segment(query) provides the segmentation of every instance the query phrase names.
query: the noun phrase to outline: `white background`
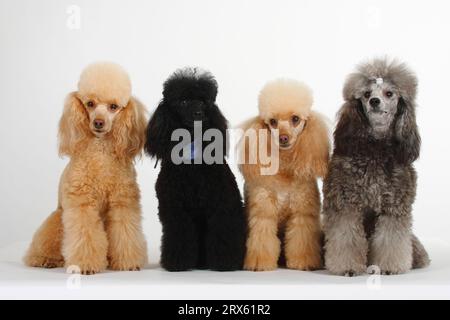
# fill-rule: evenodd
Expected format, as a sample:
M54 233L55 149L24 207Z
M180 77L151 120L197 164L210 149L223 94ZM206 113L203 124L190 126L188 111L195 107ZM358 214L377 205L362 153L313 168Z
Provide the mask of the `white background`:
M59 176L68 160L57 157L57 126L65 95L75 89L82 68L93 61L106 60L118 62L129 71L133 85L133 93L143 101L151 113L161 98L162 82L177 68L185 66L200 66L209 70L216 76L219 84L218 104L233 126L257 113L256 96L265 82L277 77L290 77L305 81L314 89L315 108L333 120L342 102L341 92L345 76L360 62L371 57L388 55L407 62L416 72L419 78L418 112L417 117L423 142L421 157L416 166L419 176L417 198L414 208L415 232L422 238L446 244L450 243L450 213L448 209L448 189L450 156L448 137L450 57L450 2L445 0L403 1L323 1L226 1L198 0L182 1L158 0L150 1L0 0L0 120L0 247L7 248L15 244L28 242L35 230L56 205ZM154 184L158 171L151 160L145 158L137 164L139 183L141 187L145 234L148 240L151 263L158 263L161 230L157 215L157 200L154 193ZM80 29L72 29L67 26L69 15L66 8L75 3L81 10ZM22 255L23 244L15 255ZM233 167L237 177L241 181L240 173Z

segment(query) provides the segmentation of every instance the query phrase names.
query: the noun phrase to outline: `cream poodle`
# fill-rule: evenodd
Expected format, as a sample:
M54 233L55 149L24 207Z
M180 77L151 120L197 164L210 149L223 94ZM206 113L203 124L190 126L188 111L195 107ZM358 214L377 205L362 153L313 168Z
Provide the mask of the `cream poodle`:
M145 141L146 116L144 106L131 95L131 83L127 73L120 66L110 63L97 63L89 66L82 72L78 85L78 91L70 93L66 99L63 113L59 125L59 154L71 157L62 175L59 187L59 199L57 209L47 219L34 235L31 245L24 259L25 263L30 266L47 268L76 266L82 274L93 274L108 268L115 270L139 270L147 263L146 243L141 226L140 192L136 180L136 175L133 160L140 155Z

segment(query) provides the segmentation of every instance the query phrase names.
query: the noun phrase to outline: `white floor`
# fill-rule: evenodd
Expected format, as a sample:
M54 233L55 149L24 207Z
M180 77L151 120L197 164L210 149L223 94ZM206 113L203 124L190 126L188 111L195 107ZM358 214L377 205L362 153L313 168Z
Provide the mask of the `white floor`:
M406 275L388 276L362 276L354 278L348 278L329 275L326 271L304 272L281 269L276 271L260 273L250 272L224 272L196 271L176 273L165 272L157 265L149 265L145 270L138 272L113 272L109 271L91 276L84 276L69 274L63 269L48 269L28 268L21 263L21 257L26 247L26 243L17 243L0 249L0 299L110 299L262 299L394 299L399 298L450 299L450 243L436 239L423 239L432 259L432 265L426 269L412 271Z

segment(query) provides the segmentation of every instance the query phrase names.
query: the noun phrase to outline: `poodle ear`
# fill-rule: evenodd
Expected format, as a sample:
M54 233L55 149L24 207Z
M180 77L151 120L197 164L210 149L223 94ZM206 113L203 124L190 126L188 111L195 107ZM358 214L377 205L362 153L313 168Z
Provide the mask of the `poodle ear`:
M259 179L264 179L261 169L269 166L261 164L260 153L260 147L263 147L262 142L259 138L266 137L266 144L265 148L267 151L267 155L271 155L271 134L264 122L259 117L255 117L246 122L242 127L244 134L240 139L237 145L239 157L239 168L247 183Z
M334 133L334 153L341 155L347 155L353 150L355 141L357 139L367 132L367 125L368 123L365 115L362 109L362 104L360 100L356 99L350 99L341 108L338 115L338 121Z
M410 102L402 98L400 98L398 106L398 113L395 126L396 150L396 155L397 159L400 163L409 164L413 162L419 157L421 141L416 122L415 111L414 105Z
M112 138L114 142L114 148L117 156L122 159L131 159L140 155L145 142L145 131L147 120L145 107L140 101L133 97L131 97L128 104L117 116L114 122L112 133Z
M330 154L330 141L328 128L322 116L315 112L311 112L302 133L300 134L298 143L295 150L296 154L297 167L296 171L303 175L311 175L315 177L325 177L327 172Z
M211 127L218 129L223 133L225 133L228 127L228 123L226 119L216 104L212 104L210 108L208 108L208 118L211 124Z
M146 135L146 139L145 150L147 154L153 158L161 159L168 155L170 158L171 146L171 136L174 129L173 121L169 112L169 108L163 99L159 104L156 110L153 114L147 126Z
M223 139L223 152L224 156L227 155L229 138L227 130L228 127L228 123L226 119L216 104L213 103L208 110L208 118L210 122L210 127L213 128L217 129L221 132Z
M65 155L72 156L81 150L85 144L85 140L89 137L90 133L89 128L89 122L87 113L81 102L76 96L76 92L72 92L66 97L63 112L59 124L59 153L61 156Z

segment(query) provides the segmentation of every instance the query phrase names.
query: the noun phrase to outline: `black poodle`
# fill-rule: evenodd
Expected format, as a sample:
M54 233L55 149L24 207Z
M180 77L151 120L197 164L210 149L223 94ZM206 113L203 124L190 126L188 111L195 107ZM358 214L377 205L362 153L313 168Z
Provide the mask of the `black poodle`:
M159 217L163 227L161 262L162 267L170 271L180 271L192 269L208 269L222 271L237 270L242 268L245 253L246 223L241 196L234 176L225 160L226 152L227 122L215 102L218 88L216 80L211 73L192 68L178 70L164 82L163 98L148 124L147 135L146 152L161 161L161 170L156 183L156 191L159 202ZM213 160L202 157L208 147L219 145L211 153ZM189 135L188 141L178 141L180 132ZM207 131L221 135L213 139L206 138ZM211 140L201 142L195 136L198 132L206 137L201 140Z
M415 116L415 104L417 81L415 76L405 64L385 59L376 60L360 65L357 71L349 76L344 88L345 103L340 110L338 123L334 134L335 144L328 174L324 182L324 202L323 206L325 239L325 261L327 269L335 274L351 276L365 272L367 267L371 265L377 266L382 274L394 274L403 273L412 268L426 267L429 263L428 255L421 243L412 233L412 207L416 192L416 172L412 163L419 157L420 139Z

